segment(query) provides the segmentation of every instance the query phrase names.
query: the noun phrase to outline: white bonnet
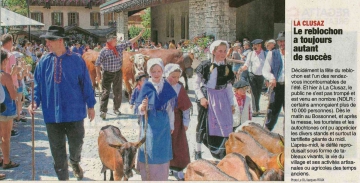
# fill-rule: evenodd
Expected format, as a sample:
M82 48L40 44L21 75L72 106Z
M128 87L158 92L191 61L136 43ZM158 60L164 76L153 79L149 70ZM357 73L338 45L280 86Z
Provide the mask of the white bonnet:
M227 42L228 41L222 40L217 40L213 42L210 46L210 52L212 55L215 48L216 47L220 45L221 43L225 43L227 48L226 50L230 49L229 48L229 46Z
M165 68L165 77L167 77L173 72L176 70L180 70L180 77L182 73L181 67L177 64L171 63L170 63L166 65Z
M161 67L164 72L164 66L163 62L161 58L152 58L148 60L147 63L147 73L151 76L150 72L151 74L150 70L152 66L157 65L161 66Z

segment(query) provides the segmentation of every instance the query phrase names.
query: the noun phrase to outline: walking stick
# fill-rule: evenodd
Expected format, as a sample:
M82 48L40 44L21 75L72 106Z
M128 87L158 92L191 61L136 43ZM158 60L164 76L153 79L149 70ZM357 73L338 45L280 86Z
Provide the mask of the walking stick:
M263 126L264 129L265 127L265 126L267 119L269 107L271 100L271 96L273 91L271 90L274 90L270 87L268 87L268 93L267 91L268 95L268 103L267 107L264 121Z
M31 117L32 117L31 120L32 132L31 130L32 136L32 180L35 180L35 144L34 139L35 141L34 135L35 137L34 130L34 114L32 114ZM33 110L34 106L34 83L32 80L31 85L31 107Z
M147 148L146 142L145 140L144 146L145 162L145 164L146 178L148 182L150 178L149 171L149 167L148 163ZM145 127L144 131L145 135L145 139L146 139L147 130L148 120L148 104L145 109ZM147 99L148 99L147 95L146 98Z

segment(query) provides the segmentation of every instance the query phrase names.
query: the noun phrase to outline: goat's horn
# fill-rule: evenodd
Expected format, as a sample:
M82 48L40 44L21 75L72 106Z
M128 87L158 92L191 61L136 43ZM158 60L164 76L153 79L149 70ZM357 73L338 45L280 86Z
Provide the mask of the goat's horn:
M146 138L147 137L143 137L136 145L136 148L138 148L145 142Z

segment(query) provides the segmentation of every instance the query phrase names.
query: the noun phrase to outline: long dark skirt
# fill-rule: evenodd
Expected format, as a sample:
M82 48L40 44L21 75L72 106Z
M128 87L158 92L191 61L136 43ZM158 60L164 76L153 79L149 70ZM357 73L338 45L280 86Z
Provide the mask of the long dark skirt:
M197 102L198 112L198 122L196 132L196 142L198 143L202 143L209 149L211 153L214 158L220 159L224 158L226 154L225 143L226 142L228 138L227 137L213 136L208 135L208 109L207 109L200 105L200 102Z

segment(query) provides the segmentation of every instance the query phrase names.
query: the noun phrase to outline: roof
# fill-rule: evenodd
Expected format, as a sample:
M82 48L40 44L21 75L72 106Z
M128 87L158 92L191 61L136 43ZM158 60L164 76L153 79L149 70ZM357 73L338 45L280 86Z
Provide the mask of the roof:
M147 7L157 6L160 5L177 2L186 1L184 0L112 0L100 5L100 13L102 14L112 12L132 11L135 10L143 9Z
M50 2L50 6L86 6L89 2L89 0L55 0L53 1L48 1ZM45 4L45 0L29 0L30 4L30 6L44 6ZM92 0L92 6L99 6L101 4L106 2L106 0Z
M0 26L14 26L31 25L44 25L43 23L36 21L24 16L9 10L5 9L6 8L1 8L1 21Z
M114 27L110 27L112 28L104 29L88 29L86 30L92 33L92 34L96 34L97 35L100 37L105 37L107 34L116 32L116 28Z
M89 35L93 37L101 38L102 37L106 37L107 34L111 33L116 32L116 28L113 27L105 29L83 29L77 26L68 26L64 27L66 35L67 33L68 35L69 31L75 30ZM31 29L30 34L35 37L40 38L38 37L46 33L46 30L32 30ZM27 33L29 32L21 30L23 31L18 31L17 34L29 34Z

